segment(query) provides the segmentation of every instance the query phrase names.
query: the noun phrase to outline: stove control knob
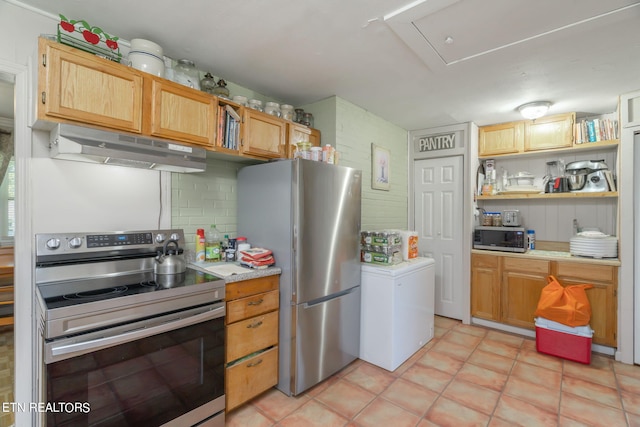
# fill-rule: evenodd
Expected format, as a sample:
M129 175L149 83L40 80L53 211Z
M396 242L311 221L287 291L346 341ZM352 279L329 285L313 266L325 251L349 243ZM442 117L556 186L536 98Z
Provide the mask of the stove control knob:
M57 238L50 238L46 243L46 247L51 250L55 250L59 248L60 246L60 240Z
M173 233L172 235L171 233L170 239L172 240L179 241L180 239L180 237L178 233Z
M156 235L156 239L155 239L157 243L161 243L165 241L166 237L166 235L162 233L160 233Z
M75 249L79 248L82 244L82 239L79 237L75 237L70 240L69 241L69 247L73 249Z

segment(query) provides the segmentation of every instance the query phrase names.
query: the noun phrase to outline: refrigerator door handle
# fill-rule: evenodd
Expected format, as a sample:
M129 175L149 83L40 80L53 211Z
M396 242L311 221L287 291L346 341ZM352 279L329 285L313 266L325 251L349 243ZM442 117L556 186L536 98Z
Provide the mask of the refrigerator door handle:
M320 298L313 300L300 304L300 306L304 309L310 308L319 304L321 304L327 301L339 298L357 291L359 288L359 286L356 286L349 289L336 293Z
M293 230L293 243L292 248L293 246L293 252L295 253L297 249L298 232L297 227L294 223Z

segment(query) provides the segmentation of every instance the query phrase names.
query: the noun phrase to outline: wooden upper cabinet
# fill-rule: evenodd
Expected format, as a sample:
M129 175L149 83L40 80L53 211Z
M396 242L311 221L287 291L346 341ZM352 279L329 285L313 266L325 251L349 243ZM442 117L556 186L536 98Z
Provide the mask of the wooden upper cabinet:
M150 77L145 80L145 108L149 110L145 112L144 133L157 137L209 146L214 144L216 120L216 98L208 94L167 80L154 77Z
M286 135L286 122L283 120L271 115L247 108L244 117L244 134L242 146L242 154L262 158L281 158L286 157L285 149Z
M574 135L575 113L565 113L532 120L506 123L480 127L479 131L478 152L479 157L486 157L565 148L571 148L574 144Z
M524 141L525 129L524 122L512 122L501 124L479 127L479 139L478 144L479 156L489 156L505 154L512 154L521 152L524 145Z
M574 142L574 135L575 113L568 113L545 117L530 121L525 122L525 128L524 151L532 151L572 147Z
M320 146L320 131L297 123L289 122L287 124L287 143L285 148L286 158L293 158L296 150L296 144L300 142L310 142L312 146Z
M39 38L38 100L38 119L46 121L85 123L137 133L141 133L142 127L143 77L142 72L50 40Z

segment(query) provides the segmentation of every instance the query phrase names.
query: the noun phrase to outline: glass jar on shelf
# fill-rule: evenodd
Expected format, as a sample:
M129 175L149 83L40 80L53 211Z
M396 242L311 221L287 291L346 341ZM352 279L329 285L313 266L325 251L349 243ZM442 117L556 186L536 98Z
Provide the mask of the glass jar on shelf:
M483 221L482 225L485 226L493 226L493 217L494 213L492 212L484 212L483 217Z
M264 112L271 115L278 117L281 117L281 113L280 106L278 103L274 102L267 102L265 106Z
M192 88L200 90L200 82L199 73L195 66L194 62L190 60L186 59L179 59L175 68L174 77L176 82Z
M302 124L306 125L304 126L313 127L314 125L314 119L312 114L307 112L303 114L303 119Z
M204 77L200 82L201 90L207 93L214 95L214 89L216 84L215 81L214 77L210 73L206 73Z
M248 105L248 103L247 105L248 100L246 96L235 95L232 99L235 102L245 107Z
M281 110L282 118L286 120L293 121L295 116L294 109L292 105L284 104L282 104L280 108Z
M250 101L249 99L248 106L251 108L258 111L263 112L264 110L261 100L253 99L251 99Z
M503 223L502 218L502 216L500 212L497 212L493 214L492 221L492 226L498 227L502 227Z
M294 121L297 123L302 123L303 119L304 111L304 109L300 108L296 108L295 110L295 114Z
M298 142L296 145L296 150L294 153L294 158L311 159L311 143L307 141L302 141L304 142Z
M230 99L229 97L230 93L225 80L221 79L219 79L214 89L214 94L219 97L225 98L226 99Z

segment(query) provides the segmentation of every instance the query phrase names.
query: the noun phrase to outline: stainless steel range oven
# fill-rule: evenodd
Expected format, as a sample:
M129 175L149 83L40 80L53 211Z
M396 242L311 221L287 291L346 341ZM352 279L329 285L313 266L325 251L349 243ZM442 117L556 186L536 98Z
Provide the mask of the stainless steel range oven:
M170 278L153 273L156 253L168 239L184 243L183 230L48 234L36 235L36 277L40 332L43 338L44 384L43 398L47 403L46 426L224 426L224 387L225 329L224 280L190 268Z

